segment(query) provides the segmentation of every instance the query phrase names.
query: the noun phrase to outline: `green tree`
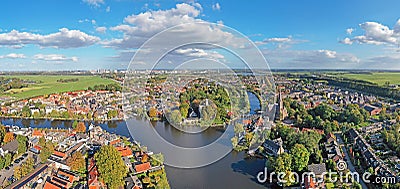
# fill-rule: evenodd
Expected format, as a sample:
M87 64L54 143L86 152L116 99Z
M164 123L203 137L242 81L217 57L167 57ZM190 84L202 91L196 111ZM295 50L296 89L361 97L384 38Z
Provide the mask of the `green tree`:
M75 121L72 123L72 128L75 129L76 129L77 125L78 125L78 121L77 120L73 120Z
M308 164L310 154L303 144L295 144L293 148L291 150L291 155L293 159L293 170L296 171L302 171L306 169Z
M188 109L189 111L190 105L187 103L185 102L181 104L179 108L180 110L180 112L183 118L187 118L188 114Z
M124 186L124 179L127 174L127 169L121 157L119 152L112 146L106 145L107 146L102 146L99 151L95 155L96 165L98 166L98 170L100 174L100 177L110 189L116 189L122 186Z
M26 137L22 135L17 135L16 140L17 138L18 144L18 154L21 154L26 152L27 150L27 141L28 141L27 137Z
M67 158L66 162L67 164L71 169L71 170L81 172L85 172L85 159L81 152L79 151L77 152L76 152Z
M1 145L4 139L6 132L5 128L0 122L0 145Z
M173 124L179 124L182 120L181 112L180 111L176 109L177 110L172 110L174 111L170 112L170 119L169 121Z
M40 158L42 163L45 163L50 156L54 153L54 146L51 141L45 141L43 137L42 136L39 140L39 144L40 144L42 148L41 147L41 151L39 155ZM42 141L42 142L40 141L41 139Z
M285 152L285 153L280 154L277 158L274 159L272 163L272 167L274 168L275 172L280 173L285 173L289 171L291 171L292 163L292 159L291 155Z

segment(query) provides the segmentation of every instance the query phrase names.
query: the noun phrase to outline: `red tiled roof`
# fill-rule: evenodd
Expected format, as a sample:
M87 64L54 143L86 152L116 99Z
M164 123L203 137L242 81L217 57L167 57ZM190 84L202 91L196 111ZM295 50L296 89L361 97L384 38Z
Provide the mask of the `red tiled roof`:
M115 147L121 154L122 157L132 156L133 154L131 149L130 148L122 147Z
M36 145L32 148L34 148L39 151L41 150L41 147L37 145Z
M114 145L120 142L120 139L117 139L112 141L111 140L110 145Z
M44 189L61 189L61 188L49 182L46 182L43 188Z
M148 171L151 167L150 162L145 162L147 163L138 164L140 165L135 165L135 168L136 172L140 173L143 172Z
M75 177L75 176L66 172L59 169L58 172L58 174L64 175L64 176L68 177L68 181L71 183L72 183Z
M56 151L56 149L53 153L53 155L55 155L63 158L66 157L66 154L62 152Z
M43 137L44 136L44 132L40 131L41 130L34 129L32 133L32 137L38 136L39 137Z
M304 128L303 127L302 132L313 131L314 131L320 134L324 134L324 131L319 129L312 129L308 128Z

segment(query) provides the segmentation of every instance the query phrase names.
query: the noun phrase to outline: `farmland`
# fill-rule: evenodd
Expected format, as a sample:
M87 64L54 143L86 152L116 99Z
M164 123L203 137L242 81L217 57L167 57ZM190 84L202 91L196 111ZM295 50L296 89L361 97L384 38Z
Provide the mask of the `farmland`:
M16 89L12 89L8 90L3 93L0 93L0 96L8 96L13 97L16 99L22 99L49 94L65 92L69 91L84 90L88 88L96 85L107 84L115 83L115 81L97 76L86 76L64 75L4 75L0 77L13 78L19 78L19 79L32 82L26 87ZM59 82L61 81L68 81L66 82Z
M350 79L367 81L368 82L374 83L380 86L383 86L387 84L388 81L388 84L400 85L400 72L372 72L370 73L354 73L334 74L340 77L342 77Z

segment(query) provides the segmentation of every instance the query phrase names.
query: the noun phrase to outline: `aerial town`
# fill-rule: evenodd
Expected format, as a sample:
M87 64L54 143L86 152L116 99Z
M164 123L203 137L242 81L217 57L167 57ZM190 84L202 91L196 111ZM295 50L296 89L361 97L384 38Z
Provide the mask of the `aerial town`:
M207 99L213 99L213 94L220 98L219 106L223 105L224 94L218 92L218 88L204 80L197 80L194 84L181 88L168 82L164 88L162 84L165 80L162 73L149 83L142 84L143 90L133 89L125 101L121 91L105 90L85 90L57 93L3 103L1 111L3 118L48 119L75 120L71 128L36 128L5 125L0 127L1 146L0 151L0 188L120 188L170 188L161 153L154 153L133 139L104 130L101 126L85 121L92 120L107 121L125 119L124 109L135 116L149 118L153 121L171 121L163 118L170 112L163 112L165 106L175 109L180 116L178 122L197 120L209 113L194 109L203 85L208 92L203 94ZM250 158L264 159L268 170L292 175L284 182L273 176L271 181L262 184L268 187L299 188L398 188L400 165L399 152L400 104L389 98L366 92L330 83L325 74L300 74L280 73L274 75L276 94L273 106L275 116L274 120L261 116L263 112L259 109L245 116L234 116L239 108L232 112L227 109L219 110L223 128L228 124L233 124L235 136L231 139L233 150L246 152ZM260 100L262 94L255 81L243 76L239 87L255 95L255 99ZM361 175L367 172L375 178L383 178L387 181L380 183L368 182L349 173L357 173ZM292 177L294 173L299 174L307 172L314 173L298 181ZM162 95L172 95L168 104L160 104ZM340 180L334 182L324 174L330 171L335 171L335 178ZM241 109L248 109L252 102L242 101Z

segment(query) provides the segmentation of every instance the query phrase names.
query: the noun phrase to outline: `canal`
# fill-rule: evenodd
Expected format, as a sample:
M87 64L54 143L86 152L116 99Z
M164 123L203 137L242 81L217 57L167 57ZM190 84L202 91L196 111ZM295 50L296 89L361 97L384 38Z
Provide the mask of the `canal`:
M267 187L257 182L256 176L259 172L264 170L265 160L249 157L243 152L229 151L219 160L211 164L196 168L178 168L174 166L166 166L166 170L171 188L191 188L195 189L206 188L265 188ZM209 128L200 133L185 133L164 122L152 122L150 125L148 121L140 119L127 120L129 127L149 127L153 129L165 140L170 143L178 145L185 148L195 148L211 144L225 133L225 128ZM0 118L1 124L10 125L15 125L23 127L44 128L71 128L73 121L41 120ZM124 136L130 137L130 131L125 121L115 121L111 122L93 122L109 132L118 134ZM253 93L248 93L250 104L252 114L261 107L258 98ZM157 144L146 144L153 152L157 153ZM140 138L144 139L149 136L135 136L138 134L132 133L135 139L140 142ZM189 160L199 157L188 156L178 158ZM213 151L203 153L202 156L207 156L216 153ZM176 157L181 154L175 154Z

